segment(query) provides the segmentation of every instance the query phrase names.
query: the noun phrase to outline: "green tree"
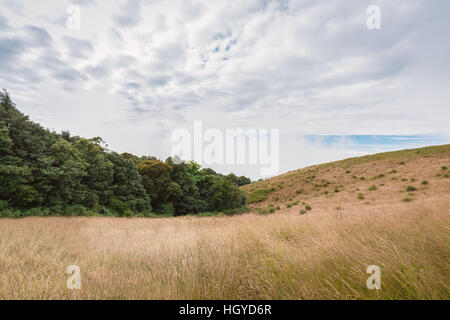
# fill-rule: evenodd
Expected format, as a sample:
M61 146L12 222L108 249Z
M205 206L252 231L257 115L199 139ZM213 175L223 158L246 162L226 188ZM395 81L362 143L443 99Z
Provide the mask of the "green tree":
M108 154L108 159L114 164L114 173L112 185L112 189L115 197L120 201L129 205L130 210L138 212L148 212L151 210L150 199L142 183L142 178L137 169L135 163L131 158L120 155L117 153L113 152Z
M143 185L147 192L151 200L151 204L153 208L158 209L162 204L167 203L169 199L169 195L167 191L168 187L171 182L171 173L173 169L170 165L160 161L156 160L147 160L137 165L137 169L142 177L142 181Z

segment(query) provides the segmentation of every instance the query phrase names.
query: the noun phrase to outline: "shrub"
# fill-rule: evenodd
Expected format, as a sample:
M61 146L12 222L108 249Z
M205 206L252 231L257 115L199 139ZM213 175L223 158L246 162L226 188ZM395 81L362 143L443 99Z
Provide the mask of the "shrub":
M291 208L292 206L289 202L287 205L286 203L286 208Z
M375 185L371 185L368 190L370 191L374 191L378 189L377 188Z
M334 191L335 193L339 193L341 191L337 188L335 188Z
M164 203L166 204L162 204L156 211L157 216L158 215L173 216L174 216L175 212L175 210L172 204L173 203Z
M267 215L271 213L269 209L267 208L258 208L257 210L258 214L263 215Z
M0 201L0 211L4 210L9 207L9 205L7 201L1 200Z
M401 200L404 202L409 202L413 201L413 200L409 198L405 198Z
M424 180L424 182L423 180L421 184L423 185L427 185L430 183L426 180Z
M229 215L234 215L247 213L251 211L251 208L244 206L244 207L232 209L227 209L223 211L224 214Z
M306 214L308 212L306 211L302 209L302 211L301 209L299 213L302 215Z
M253 192L249 194L248 201L249 204L254 203L261 202L267 199L268 195L275 191L275 189L273 188L271 189L260 189Z
M313 208L309 205L306 205L305 208L307 211L311 211L312 209Z
M409 185L406 189L407 192L411 192L419 190L415 187L410 185L410 187Z
M441 170L445 171L445 170L449 169L445 166L441 166Z
M366 198L365 197L364 194L360 193L358 195L358 199L362 200Z
M128 203L120 201L118 198L114 197L112 197L109 202L109 207L113 210L121 215L125 214L129 209L130 211L130 206Z

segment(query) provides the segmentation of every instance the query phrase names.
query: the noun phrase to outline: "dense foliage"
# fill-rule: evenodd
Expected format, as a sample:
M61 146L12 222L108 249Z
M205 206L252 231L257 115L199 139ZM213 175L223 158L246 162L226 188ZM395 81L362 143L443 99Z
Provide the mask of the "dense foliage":
M193 214L208 211L221 211L239 208L245 205L245 198L239 187L252 182L247 177L238 177L233 174L226 176L219 174L210 169L203 169L195 162L184 162L169 158L164 162L152 157L138 157L128 153L120 154L106 150L102 145L103 141L99 137L88 139L72 136L67 132L58 133L52 132L31 121L17 109L6 91L0 93L0 216L15 216L35 214L48 215L96 214L125 216L148 215L153 211L159 214L174 215Z

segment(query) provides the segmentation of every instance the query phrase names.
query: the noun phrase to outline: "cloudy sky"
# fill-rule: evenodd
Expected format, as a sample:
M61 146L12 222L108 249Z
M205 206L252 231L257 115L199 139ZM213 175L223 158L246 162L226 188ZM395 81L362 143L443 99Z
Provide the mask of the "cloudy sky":
M66 130L85 137L101 136L113 150L163 158L169 157L173 144L169 141L173 131L180 128L192 129L194 121L203 121L203 127L224 130L230 128L280 129L280 173L316 163L369 153L450 142L450 40L450 2L446 0L279 0L199 1L173 0L0 0L0 85L9 91L20 110L45 126L56 131ZM366 26L368 5L377 5L381 10L381 30L369 30ZM232 171L258 178L259 168L252 166L216 166L220 172ZM80 6L80 29L68 28L70 5Z

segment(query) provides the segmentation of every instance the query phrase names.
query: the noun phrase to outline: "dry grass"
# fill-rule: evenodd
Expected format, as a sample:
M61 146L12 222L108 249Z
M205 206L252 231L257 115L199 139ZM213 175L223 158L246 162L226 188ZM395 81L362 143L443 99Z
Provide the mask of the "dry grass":
M358 162L348 165L330 165L291 173L247 187L248 191L282 183L286 186L255 207L277 204L273 197L280 197L279 202L294 197L298 204L267 216L252 214L232 217L153 219L87 218L30 218L19 220L0 220L0 299L449 299L450 205L450 180L436 175L442 165L449 165L449 156L444 153L434 158L409 159L405 164L398 164L398 160L378 159L375 166L370 162ZM65 269L72 264L81 266L83 288L79 291L67 291ZM368 290L366 268L370 265L379 265L382 271L381 290ZM330 181L327 195L304 179L313 174L318 181ZM303 215L299 214L303 201L314 208ZM415 185L419 190L410 195L404 190L407 185ZM366 200L357 199L358 193L365 193ZM377 191L367 191L370 185L377 185ZM410 196L414 201L406 203L400 200ZM300 187L305 188L305 193L295 194ZM419 184L424 179L430 182L426 186ZM386 176L375 179L371 178L381 173ZM332 192L337 185L340 193ZM407 182L400 181L402 177L408 178ZM394 168L398 173L388 174Z

